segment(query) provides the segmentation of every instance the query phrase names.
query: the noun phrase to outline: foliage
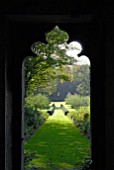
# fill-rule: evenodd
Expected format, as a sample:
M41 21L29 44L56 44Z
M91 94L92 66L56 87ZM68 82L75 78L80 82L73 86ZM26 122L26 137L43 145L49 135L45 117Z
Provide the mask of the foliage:
M77 93L84 96L89 95L90 95L90 70L88 65L82 65L80 66L76 69L74 69L73 74L73 78L77 85L76 88Z
M52 94L50 95L50 99L53 101L58 101L62 100L61 101L65 100L66 97L68 93L69 93L73 94L71 95L78 94L82 96L86 96L90 95L90 73L89 66L85 65L81 65L73 64L72 67L68 66L64 66L65 68L66 75L67 74L71 75L70 76L69 80L63 81L59 81L57 82L57 86L56 91Z
M37 109L41 108L39 109L43 108L48 107L49 103L50 103L47 97L43 95L39 94L38 94L34 96L30 96L26 98L25 99L24 112L25 110L24 116L25 122L24 120L25 135L28 139L29 135L31 135L32 134L34 129L37 128L47 119L48 115L48 114L43 112L43 113L39 110Z
M39 94L32 96L28 96L30 97L25 98L25 106L29 106L28 105L32 107L34 109L42 109L48 106L50 102L48 98L49 97L47 97L44 95L40 93Z
M24 63L25 69L25 88L26 96L30 95L31 93L37 91L35 90L39 89L41 93L43 90L41 89L46 89L47 91L51 91L53 86L57 87L55 85L56 81L55 80L54 82L56 73L55 69L50 67L46 62L47 61L37 61L37 59L38 57L33 58L29 57L27 58L26 59Z
M81 96L77 94L73 95L72 96L69 92L67 96L65 99L66 103L72 106L72 108L75 108L76 109L83 106L89 106L90 104L90 100L89 96Z
M39 157L37 155L36 157L36 152L34 151L35 152L30 152L26 150L25 152L24 150L24 170L35 170L36 168L31 161L33 161L31 160Z
M31 56L29 56L24 60L25 76L25 94L26 96L31 94L31 93L36 91L37 89L41 89L43 85L43 90L45 90L47 92L51 92L51 90L56 86L53 86L53 84L55 85L54 80L58 79L56 78L63 79L67 79L68 75L64 74L64 69L61 69L63 65L68 65L72 64L76 60L72 57L67 56L66 52L67 46L66 42L68 41L68 36L67 32L60 30L59 27L55 26L53 30L46 34L46 38L47 44L40 42L36 42L32 45L31 49L36 55L35 57ZM61 45L64 45L64 48L61 48ZM50 85L50 90L49 88Z
M74 111L70 111L70 113L68 113L68 117L73 120L73 123L81 130L83 134L87 136L87 138L90 138L90 107L89 106L87 107L81 107L78 109Z
M92 161L89 156L87 157L85 157L83 161L77 163L77 165L78 165L80 170L92 170Z
M67 32L60 30L58 26L55 26L54 30L53 30L48 33L47 32L46 41L50 44L62 44L68 41L69 40L69 36Z

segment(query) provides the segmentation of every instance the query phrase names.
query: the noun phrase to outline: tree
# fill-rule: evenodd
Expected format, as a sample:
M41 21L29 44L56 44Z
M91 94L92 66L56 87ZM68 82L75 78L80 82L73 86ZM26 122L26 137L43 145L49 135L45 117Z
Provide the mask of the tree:
M56 83L57 79L61 79L65 80L69 78L69 75L64 73L65 69L64 69L63 65L69 65L73 63L75 61L76 63L76 60L72 57L67 56L66 51L68 47L67 44L67 42L69 38L69 36L67 32L60 30L58 26L56 26L56 27L45 35L46 37L47 44L40 42L35 42L31 47L31 49L36 56L35 57L31 56L29 56L25 59L24 63L25 73L25 94L26 96L34 92L38 89L43 90L45 89L46 92L52 92L54 88Z
M76 72L75 70L73 74L74 78L74 82L75 80L77 84L76 89L77 93L84 96L89 95L90 95L90 70L88 65L82 65L77 68L79 69L76 69Z
M88 65L81 65L73 64L72 67L67 66L63 66L65 67L66 74L69 74L70 76L70 81L66 80L68 81L58 81L57 84L57 88L55 92L51 95L50 96L50 100L61 100L63 101L66 97L68 93L71 93L72 95L77 94L84 96L86 96L90 95L90 70Z

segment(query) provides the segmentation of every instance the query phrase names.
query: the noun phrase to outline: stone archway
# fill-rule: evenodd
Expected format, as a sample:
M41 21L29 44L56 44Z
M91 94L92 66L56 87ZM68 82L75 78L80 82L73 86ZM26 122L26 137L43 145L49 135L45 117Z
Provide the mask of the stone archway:
M82 62L78 59L82 58L82 61L85 62L85 59L87 63L89 59L87 61L87 57L85 56L81 56L80 58L76 55L79 54L82 49L81 43L80 45L78 42L74 41L68 44L66 44L65 45L67 45L67 46L69 50L68 52L72 53L69 55L76 57L76 58L78 61L79 66L81 64L83 64L79 62ZM40 51L39 49L41 48L38 48L40 43L41 46L42 44L43 43L43 47L44 47L44 43L43 42L41 42L38 40L37 42L33 43L32 47L32 51L36 54L36 57L34 58L31 56L25 59L25 64L27 60L28 63L29 61L29 65L31 65L34 59L37 58L38 60L38 55L40 58ZM48 57L48 52L46 53L45 51L45 54L43 56L45 55L45 58L43 59L49 58ZM56 28L58 31L61 31L59 27L57 26L55 27L54 26L54 30ZM22 96L24 92L24 88L21 88L23 89L22 94ZM24 72L22 72L22 77L24 76ZM22 119L22 127L23 125L23 117ZM23 160L23 153L22 155L22 162ZM64 48L64 44L62 46L62 48ZM41 53L42 55L44 51L42 51ZM37 83L34 84L39 84L37 80ZM34 71L35 68L32 67ZM28 68L28 64L27 63L27 68ZM23 83L23 87L24 87L24 83ZM27 88L27 85L25 82L26 86ZM75 62L74 66L76 64ZM90 68L91 67L87 68L90 69ZM65 87L67 86L65 85L64 85ZM26 95L25 99L27 97ZM88 150L90 148L89 146ZM46 155L47 154L43 155L46 156ZM38 65L37 68L38 70ZM30 69L31 71L31 66ZM23 82L24 82L25 81L21 81ZM39 93L41 92L40 90ZM23 113L22 116L24 115ZM42 60L44 61L46 60L44 60ZM40 62L39 64L41 64ZM25 75L27 75L26 73ZM36 89L35 87L34 89ZM27 113L26 111L25 113ZM54 153L56 153L55 151ZM26 69L26 66L25 67ZM49 75L49 72L48 73ZM38 87L37 88L38 90ZM60 97L59 98L60 100ZM29 129L29 126L28 127ZM45 140L44 141L45 143Z
M22 130L22 73L22 62L25 56L31 53L28 48L35 40L37 34L37 39L46 29L50 27L48 21L44 23L35 19L31 24L31 20L28 16L28 22L26 22L26 18L22 22L22 17L18 18L16 15L15 17L9 17L7 23L8 28L7 33L7 38L6 65L6 82L7 80L6 93L7 96L6 101L6 129L8 129L9 127L10 131L6 130L6 140L7 138L6 147L6 169L10 170L22 169L23 166L21 158L22 154L22 146L23 138L21 128ZM91 119L92 127L92 153L93 165L95 169L103 169L104 153L104 149L103 145L104 139L104 118L102 112L102 107L105 106L101 104L103 90L102 88L102 84L101 82L105 79L102 77L104 69L101 70L101 64L103 61L101 57L101 53L99 47L101 47L101 42L100 27L97 21L92 22L92 17L89 21L87 20L80 23L76 20L70 24L70 19L64 24L60 20L60 24L70 32L71 37L72 41L75 37L80 40L84 42L84 55L91 56L91 75L92 73L91 80L91 84L92 90L91 97L92 105L91 109L92 115ZM57 21L52 19L50 24L51 26ZM101 128L101 119L103 123ZM96 113L100 112L100 115L96 114ZM40 35L36 33L39 31ZM96 75L96 69L98 74ZM34 23L34 28L33 26ZM91 46L91 51L90 49Z

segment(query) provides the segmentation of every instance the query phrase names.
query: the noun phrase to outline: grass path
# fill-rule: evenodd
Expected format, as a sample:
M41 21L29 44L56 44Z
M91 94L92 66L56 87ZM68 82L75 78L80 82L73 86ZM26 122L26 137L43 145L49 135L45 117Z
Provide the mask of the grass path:
M35 151L38 157L33 159L32 161L38 169L55 170L60 170L58 169L65 170L75 168L76 168L76 163L82 161L83 157L88 154L90 146L89 141L80 133L79 129L76 128L68 117L64 115L62 111L58 109L54 112L53 116L50 116L46 121L34 134L25 144L25 152L27 149L30 153Z

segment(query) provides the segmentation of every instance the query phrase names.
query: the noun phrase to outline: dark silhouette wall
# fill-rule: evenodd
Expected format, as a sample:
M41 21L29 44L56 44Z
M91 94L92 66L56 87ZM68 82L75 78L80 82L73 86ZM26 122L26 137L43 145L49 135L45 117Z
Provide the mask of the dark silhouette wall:
M106 157L105 161L107 170L109 169L113 169L114 167L114 163L113 159L114 155L114 134L113 136L114 128L114 93L114 62L113 58L114 54L114 17L112 16L108 17L107 16L106 25L106 36L105 43L106 41L105 52L105 87L105 140L106 148L105 153Z
M113 45L114 43L114 16L104 16L104 11L107 7L110 13L112 10L112 6L103 6L99 3L98 9L96 4L88 3L78 6L68 5L68 1L66 1L66 9L63 3L60 8L55 0L56 7L55 5L53 9L52 6L41 3L31 5L31 1L27 1L29 3L21 4L21 2L14 3L10 3L9 7L3 3L1 4L0 29L0 54L1 58L0 67L0 116L0 132L1 140L0 147L1 153L0 160L1 162L0 169L11 170L22 170L22 145L23 141L22 124L23 115L22 102L22 60L28 55L33 55L30 49L31 44L36 40L44 41L44 32L52 29L52 27L59 23L60 27L68 32L70 36L70 40L79 40L83 45L84 49L82 54L86 55L91 59L91 109L92 117L91 115L92 133L92 148L93 170L110 170L114 169L114 163L113 159L114 155L114 149L113 124L114 118L113 109L114 111L113 102L114 93L113 88L114 83L113 79L114 75L112 59L114 55ZM58 10L58 15L54 17L54 15ZM78 13L70 15L72 11ZM5 153L6 160L3 158ZM52 14L47 16L48 12ZM6 165L4 167L4 160ZM44 16L40 16L41 13ZM5 135L5 141L3 140Z

